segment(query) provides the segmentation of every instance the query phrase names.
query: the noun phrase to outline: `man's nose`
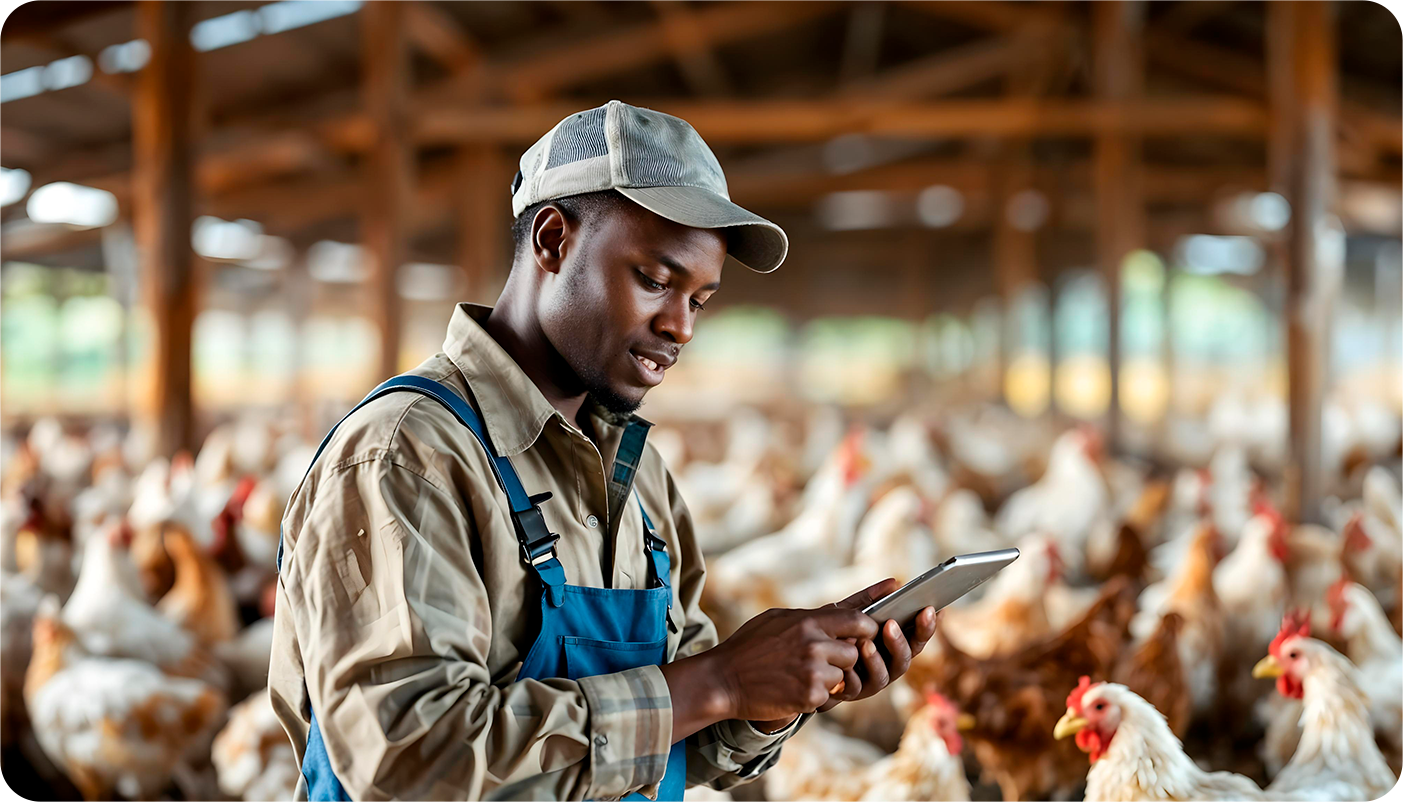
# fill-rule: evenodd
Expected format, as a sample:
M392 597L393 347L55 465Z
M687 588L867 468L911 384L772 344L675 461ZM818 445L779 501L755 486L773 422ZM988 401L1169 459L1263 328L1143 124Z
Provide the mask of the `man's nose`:
M690 299L686 297L681 297L667 303L666 307L656 317L654 323L655 333L665 337L680 345L684 345L692 339L693 333L693 317L690 307Z

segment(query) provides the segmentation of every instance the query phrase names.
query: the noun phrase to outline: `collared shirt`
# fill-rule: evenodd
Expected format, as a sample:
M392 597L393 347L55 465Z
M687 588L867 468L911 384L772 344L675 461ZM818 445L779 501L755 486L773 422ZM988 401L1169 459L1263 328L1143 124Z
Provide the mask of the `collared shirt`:
M607 799L638 791L655 798L671 740L672 708L667 684L657 665L583 679L516 680L523 659L538 634L539 580L523 564L505 493L494 479L485 451L467 428L436 402L414 393L391 393L347 417L288 504L282 523L284 554L278 584L269 686L272 705L302 762L313 708L335 773L352 799L461 799L466 798ZM550 405L518 365L481 327L491 308L460 303L451 320L443 350L411 372L442 382L475 406L498 453L510 459L528 493L552 492L541 508L570 584L614 588L645 588L649 577L642 519L630 495L636 490L672 560L667 661L705 651L718 643L714 625L699 607L705 570L688 511L658 452L645 444L635 472L614 461L622 439L639 440L650 424L636 417L619 420L596 406L590 413L594 441ZM768 736L744 721L728 719L687 738L688 783L727 788L755 777L777 759L780 745L799 723Z

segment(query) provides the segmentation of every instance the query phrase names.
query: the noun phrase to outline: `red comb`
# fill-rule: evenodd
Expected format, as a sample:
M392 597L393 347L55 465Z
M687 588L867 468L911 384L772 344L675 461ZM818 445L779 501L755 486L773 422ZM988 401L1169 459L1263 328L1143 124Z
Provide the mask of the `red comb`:
M1362 526L1363 514L1356 512L1344 526L1344 546L1347 551L1366 551L1372 544L1372 540Z
M1331 611L1331 618L1330 623L1331 629L1337 632L1340 630L1345 612L1348 606L1348 601L1345 596L1345 592L1351 583L1349 575L1344 575L1327 589L1326 599Z
M1283 642L1292 637L1310 637L1310 625L1309 618L1306 612L1300 609L1288 611L1284 617L1280 631L1269 646L1269 653L1281 659L1280 649Z
M1093 686L1090 680L1089 676L1084 675L1080 677L1078 686L1071 692L1067 698L1067 708L1076 711L1080 716L1082 712L1082 700L1085 694Z

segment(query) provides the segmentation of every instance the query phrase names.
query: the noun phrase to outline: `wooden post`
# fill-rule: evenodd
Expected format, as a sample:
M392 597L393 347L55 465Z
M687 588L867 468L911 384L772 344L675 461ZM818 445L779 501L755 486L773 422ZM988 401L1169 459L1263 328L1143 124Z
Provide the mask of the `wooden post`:
M149 395L145 411L153 420L159 454L171 455L177 450L193 448L195 435L192 389L192 332L197 302L191 234L193 218L193 111L195 96L195 60L189 38L195 7L192 3L145 0L138 4L138 35L150 45L150 60L137 75L132 107L134 172L132 206L144 299L152 320L152 359L147 363Z
M1292 209L1285 247L1285 307L1289 385L1290 457L1286 474L1288 512L1301 521L1320 522L1320 503L1326 491L1322 449L1322 408L1328 377L1329 338L1332 308L1341 278L1341 264L1327 251L1331 225L1330 211L1335 195L1334 127L1337 105L1335 23L1331 5L1320 0L1271 4L1268 13L1278 16L1270 29L1284 38L1275 44L1288 50L1272 56L1272 99L1286 108L1274 109L1283 125L1271 148L1273 177L1281 181Z
M1121 265L1126 255L1144 242L1144 213L1139 176L1139 138L1125 133L1110 131L1096 134L1094 176L1097 213L1096 232L1097 257L1106 282L1108 301L1108 358L1110 394L1107 416L1107 444L1114 450L1120 443L1120 369ZM1109 0L1093 4L1094 50L1094 84L1098 100L1120 105L1139 97L1143 81L1143 4L1129 0Z
M372 142L365 166L361 236L372 264L368 284L370 314L380 335L380 380L398 373L402 308L396 285L396 275L406 252L406 218L411 200L415 161L411 143L409 96L411 89L404 3L372 0L360 11L364 52L364 101L372 132Z
M511 221L511 197L508 189L512 173L509 164L495 145L483 144L465 147L460 158L458 209L458 262L465 278L464 299L480 303L492 303L504 283L510 268L511 252L507 246Z

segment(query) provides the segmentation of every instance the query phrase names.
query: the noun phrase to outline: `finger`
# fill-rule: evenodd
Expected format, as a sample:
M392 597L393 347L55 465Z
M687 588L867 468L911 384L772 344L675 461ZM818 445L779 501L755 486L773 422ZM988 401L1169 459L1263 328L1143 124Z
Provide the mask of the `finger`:
M856 610L836 607L818 609L812 613L814 620L829 637L837 639L853 638L860 639L874 639L878 633L878 624L870 617Z
M844 670L844 679L836 693L831 694L840 701L850 701L857 698L861 695L863 684L860 677L853 668Z
M819 640L815 642L820 657L829 665L842 669L847 669L855 666L860 656L858 645L838 640Z
M917 616L914 637L910 639L911 651L913 658L921 653L929 641L934 635L936 623L936 613L933 607L927 607Z
M890 621L883 627L883 637L890 659L887 664L888 675L892 679L898 678L905 674L910 665L912 654L910 646L904 634L894 620Z
M861 609L873 602L889 594L897 588L898 584L896 578L887 578L856 593L832 605L839 608L850 609Z
M890 676L887 665L873 641L864 641L861 648L862 656L862 661L867 677L866 687L872 692L884 688L890 681Z

